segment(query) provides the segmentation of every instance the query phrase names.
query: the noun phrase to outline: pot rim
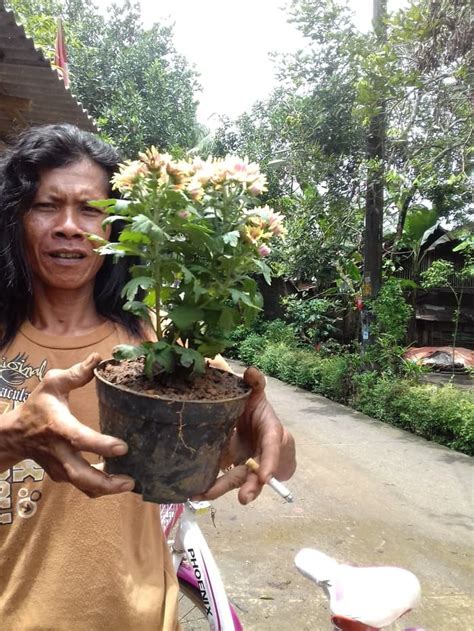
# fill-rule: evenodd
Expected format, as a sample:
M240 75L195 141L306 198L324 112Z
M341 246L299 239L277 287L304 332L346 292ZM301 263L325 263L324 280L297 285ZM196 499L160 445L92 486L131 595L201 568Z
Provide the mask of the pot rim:
M247 398L253 389L248 385L248 391L239 396L225 398L223 399L191 399L169 398L158 395L154 395L140 392L134 390L121 384L115 384L110 382L97 372L98 370L110 362L120 363L120 361L113 358L109 358L101 361L93 372L96 379L111 387L136 396L145 398L158 400L171 403L187 403L200 404L219 403L223 403L231 401L236 401ZM235 373L217 368L211 367L212 369L223 373L228 372L243 381L243 378Z

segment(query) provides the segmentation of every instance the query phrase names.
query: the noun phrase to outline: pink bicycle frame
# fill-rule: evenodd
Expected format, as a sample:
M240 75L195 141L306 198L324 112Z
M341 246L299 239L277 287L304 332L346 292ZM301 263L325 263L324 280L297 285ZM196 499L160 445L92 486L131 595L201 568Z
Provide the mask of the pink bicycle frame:
M205 539L195 519L197 513L209 511L210 506L208 502L188 502L187 504L163 505L160 508L164 534L168 539L173 528L177 526L175 537L172 548L173 561L178 577L199 591L205 608L211 631L242 631L242 626L234 610L228 600L222 580L217 566Z

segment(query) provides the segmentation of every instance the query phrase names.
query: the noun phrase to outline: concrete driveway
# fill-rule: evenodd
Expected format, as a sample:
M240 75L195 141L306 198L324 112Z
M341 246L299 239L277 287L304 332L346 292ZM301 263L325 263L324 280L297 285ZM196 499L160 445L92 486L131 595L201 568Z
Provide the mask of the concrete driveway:
M293 565L294 554L302 547L314 547L341 560L361 565L398 565L411 570L418 576L423 589L421 606L392 629L416 626L432 631L474 631L472 543L473 492L472 459L380 422L316 395L269 378L268 389L269 397L283 422L296 437L298 470L288 485L295 495L295 504L286 504L268 487L251 506L241 507L233 493L215 502L215 526L204 518L202 525L222 573L228 590L247 631L298 631L331 629L326 602L321 590L299 575Z

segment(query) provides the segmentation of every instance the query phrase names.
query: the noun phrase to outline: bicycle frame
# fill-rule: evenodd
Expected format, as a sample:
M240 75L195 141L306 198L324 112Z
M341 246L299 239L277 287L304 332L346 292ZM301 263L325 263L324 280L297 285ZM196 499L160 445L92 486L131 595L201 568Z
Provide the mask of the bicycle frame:
M242 626L235 613L230 606L218 568L210 550L196 520L196 515L207 513L210 508L209 502L193 502L189 501L184 505L168 505L161 507L162 520L164 533L167 538L175 523L177 528L171 550L173 562L178 577L182 579L199 590L205 608L211 631L242 631Z

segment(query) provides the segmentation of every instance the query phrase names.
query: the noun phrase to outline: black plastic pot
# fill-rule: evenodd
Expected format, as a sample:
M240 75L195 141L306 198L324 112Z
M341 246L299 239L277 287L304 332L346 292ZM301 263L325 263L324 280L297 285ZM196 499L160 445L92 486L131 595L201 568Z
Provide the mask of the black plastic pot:
M142 494L145 500L160 503L179 503L207 490L217 478L222 450L245 406L250 390L237 398L216 401L196 400L185 401L139 393L120 385L108 383L99 372L108 363L119 363L115 360L104 360L95 371L99 408L101 432L120 438L128 444L129 450L125 456L106 459L105 469L108 473L130 475L135 481L135 492Z

